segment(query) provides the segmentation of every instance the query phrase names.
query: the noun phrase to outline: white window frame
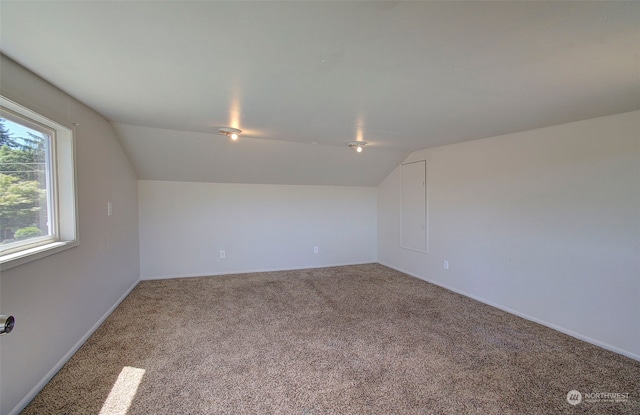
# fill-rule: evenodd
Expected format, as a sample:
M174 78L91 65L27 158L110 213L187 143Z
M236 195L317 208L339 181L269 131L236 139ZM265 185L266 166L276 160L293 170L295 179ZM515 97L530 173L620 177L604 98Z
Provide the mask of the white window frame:
M0 270L6 270L62 251L78 245L77 205L75 171L75 157L73 133L72 129L49 119L27 108L0 95L0 111L2 117L19 123L51 136L49 152L51 156L47 178L47 187L51 189L47 198L51 235L31 239L22 243L12 244L0 253Z
M56 149L55 142L56 131L46 126L36 123L32 120L5 108L1 108L1 117L28 128L32 130L49 136L46 145L47 159L45 176L47 193L48 234L43 236L31 238L24 241L17 241L0 246L0 255L6 255L15 252L57 241L59 236L58 228L57 207L57 185L53 171L55 171Z

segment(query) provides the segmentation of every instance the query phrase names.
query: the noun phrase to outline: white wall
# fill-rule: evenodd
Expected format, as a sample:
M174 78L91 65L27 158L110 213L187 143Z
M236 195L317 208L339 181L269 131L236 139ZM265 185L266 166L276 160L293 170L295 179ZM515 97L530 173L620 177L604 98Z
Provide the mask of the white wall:
M139 181L139 203L141 279L147 279L303 268L374 262L377 255L376 234L376 187L226 184L181 182ZM219 253L225 249L226 259L221 259ZM315 246L319 246L319 254L312 253Z
M128 291L136 284L139 278L138 225L137 213L137 179L109 123L98 114L0 54L1 91L4 96L30 108L59 123L72 127L73 122L81 123L75 129L79 223L79 246L3 272L0 277L2 313L15 315L17 325L11 334L0 337L1 355L0 380L0 414L16 413L28 402ZM113 216L107 217L107 201L113 202Z
M378 186L378 258L381 263L505 309L634 358L640 360L640 170L640 112L632 112L414 152L406 160L426 160L429 226L429 255L399 248L400 182L399 168L392 173ZM443 269L443 260L451 262L449 271Z

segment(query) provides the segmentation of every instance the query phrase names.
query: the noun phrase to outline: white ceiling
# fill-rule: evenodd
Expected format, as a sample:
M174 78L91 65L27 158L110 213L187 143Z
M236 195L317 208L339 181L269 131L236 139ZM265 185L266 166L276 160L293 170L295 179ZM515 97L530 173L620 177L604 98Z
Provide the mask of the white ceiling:
M354 185L375 186L413 150L640 109L640 2L354 2L226 2L0 1L0 45L2 52L103 114L114 124L140 179L261 183ZM226 125L244 130L240 143L231 143L216 131ZM345 146L354 139L370 142L361 155Z

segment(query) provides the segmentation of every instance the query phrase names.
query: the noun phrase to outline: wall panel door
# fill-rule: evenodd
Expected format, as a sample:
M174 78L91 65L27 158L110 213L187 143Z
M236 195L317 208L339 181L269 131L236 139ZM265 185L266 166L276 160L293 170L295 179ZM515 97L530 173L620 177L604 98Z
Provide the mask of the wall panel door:
M427 253L427 226L426 203L426 161L419 161L401 165L402 204L401 217L401 247Z

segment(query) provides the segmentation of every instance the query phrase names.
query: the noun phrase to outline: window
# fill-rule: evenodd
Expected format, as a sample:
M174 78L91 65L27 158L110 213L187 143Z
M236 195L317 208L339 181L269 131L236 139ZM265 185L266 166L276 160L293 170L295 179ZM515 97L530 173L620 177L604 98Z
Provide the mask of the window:
M0 269L7 269L56 252L77 245L75 182L72 130L0 96Z

